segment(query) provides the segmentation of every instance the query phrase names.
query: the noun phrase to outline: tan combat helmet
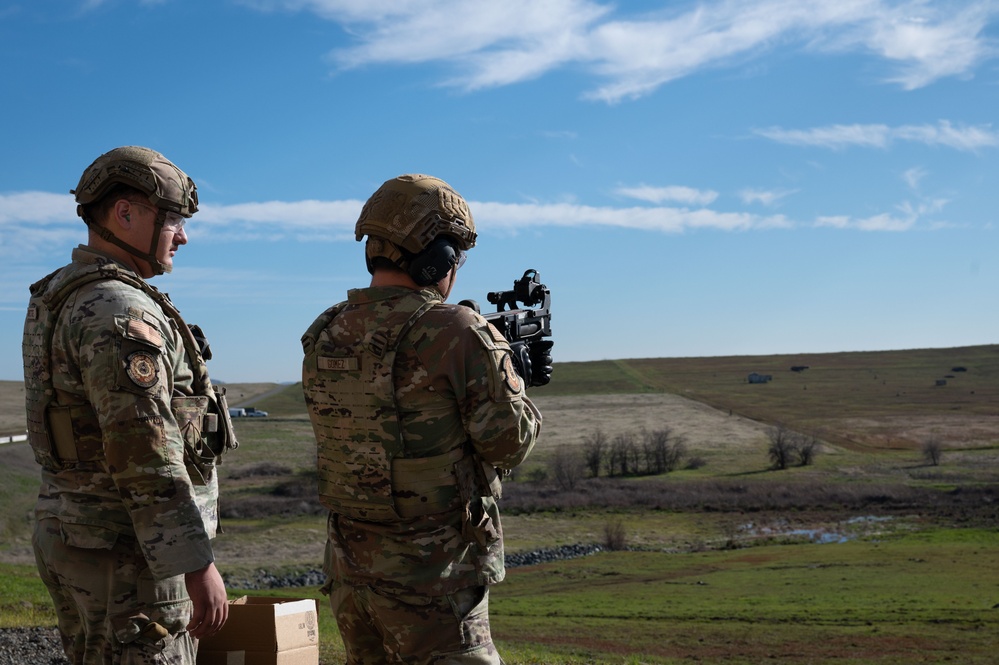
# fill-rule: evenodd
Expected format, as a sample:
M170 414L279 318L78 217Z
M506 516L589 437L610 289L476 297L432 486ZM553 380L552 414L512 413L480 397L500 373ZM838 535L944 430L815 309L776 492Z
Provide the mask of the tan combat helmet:
M116 148L101 155L85 170L76 188L70 191L78 202L77 213L87 225L104 239L124 249L133 255L148 262L156 274L168 272L170 267L159 262L156 256L160 234L168 212L173 212L189 219L198 209L197 189L193 180L160 153L144 147L134 146ZM129 245L90 218L86 211L87 206L100 200L116 184L126 185L144 193L150 202L158 211L150 249L145 252Z
M384 256L404 270L409 270L412 259L428 248L435 239L442 236L452 241L459 250L466 251L475 245L476 237L474 221L466 201L443 180L425 174L406 174L386 181L365 203L355 227L355 237L358 242L367 234L366 259L368 270L373 273L372 259Z

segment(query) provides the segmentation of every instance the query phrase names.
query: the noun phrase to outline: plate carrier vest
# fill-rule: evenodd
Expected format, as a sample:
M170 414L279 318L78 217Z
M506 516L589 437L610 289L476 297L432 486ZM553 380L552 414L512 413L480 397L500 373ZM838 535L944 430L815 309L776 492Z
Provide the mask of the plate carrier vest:
M349 346L338 346L331 337L330 327L345 305L334 306L322 314L303 336L303 383L305 398L317 440L320 502L333 513L353 519L372 521L391 521L443 512L468 503L478 484L476 459L464 441L448 452L432 457L404 458L405 446L396 399L393 373L398 345L420 318L436 304L415 292L402 298L388 316L363 328L368 334Z
M49 288L51 282L63 269L55 271L30 287L31 294L24 331L25 379L28 437L36 461L45 469L52 472L98 461L103 458L103 439L97 416L89 403L57 405L52 379L51 354L52 337L59 312L72 293L85 284L105 280L118 280L144 292L155 301L180 332L186 354L194 374L193 397L172 397L171 407L183 435L189 471L194 466L203 478L192 473L192 481L202 485L226 451L238 447L228 410L224 388L212 386L200 348L191 331L166 295L112 262L77 269L62 283Z

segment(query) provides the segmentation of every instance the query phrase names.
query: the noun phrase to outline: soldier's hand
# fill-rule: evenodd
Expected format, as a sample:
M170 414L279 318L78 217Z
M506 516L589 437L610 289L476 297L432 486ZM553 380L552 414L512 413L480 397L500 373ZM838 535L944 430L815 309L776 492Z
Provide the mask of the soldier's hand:
M523 341L516 341L510 345L512 352L514 366L517 372L526 385L531 385L532 365L530 352L527 343Z
M535 342L529 346L529 352L531 363L531 377L528 383L533 386L539 386L549 384L553 368L553 360L551 354L551 350L554 343L552 340L542 340Z
M209 636L217 632L224 624L227 619L229 610L228 600L224 583L213 562L203 569L185 574L185 584L189 595L193 603L193 609L192 618L187 628L193 638L198 639Z

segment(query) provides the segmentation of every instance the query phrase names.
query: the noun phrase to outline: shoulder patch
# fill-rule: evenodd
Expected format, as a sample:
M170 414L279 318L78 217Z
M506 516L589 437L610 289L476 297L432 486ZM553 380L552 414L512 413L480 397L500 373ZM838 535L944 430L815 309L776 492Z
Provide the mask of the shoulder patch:
M507 342L506 338L502 334L495 326L487 322L488 329L490 334L495 341L500 343Z
M158 348L163 346L163 340L160 331L155 327L144 321L129 318L125 333L126 337L145 342Z
M522 385L520 377L515 368L510 354L506 354L502 363L502 367L504 375L504 380L508 388L515 393L519 393L521 389Z
M159 379L158 365L156 359L150 353L143 351L135 351L128 356L127 361L126 372L128 376L135 384L141 388L148 389L156 385Z

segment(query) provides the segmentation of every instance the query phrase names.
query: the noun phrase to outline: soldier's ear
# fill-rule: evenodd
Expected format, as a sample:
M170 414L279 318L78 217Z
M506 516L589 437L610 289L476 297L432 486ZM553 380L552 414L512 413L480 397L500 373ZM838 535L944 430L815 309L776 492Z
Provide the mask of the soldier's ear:
M116 201L112 209L112 213L113 221L120 227L127 229L131 228L131 205L129 201L125 199L121 199Z

